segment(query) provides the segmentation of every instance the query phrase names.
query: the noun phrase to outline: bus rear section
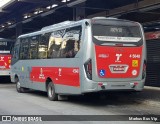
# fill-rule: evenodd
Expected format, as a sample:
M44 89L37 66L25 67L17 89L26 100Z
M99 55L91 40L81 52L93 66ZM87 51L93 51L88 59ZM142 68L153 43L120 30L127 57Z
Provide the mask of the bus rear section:
M88 58L88 60L84 65L85 70L86 74L86 84L85 82L86 87L84 87L84 92L96 91L115 90L127 90L140 91L143 89L146 75L146 46L144 40L144 36L142 28L140 24L139 23L122 20L112 19L107 20L105 19L99 20L101 19L93 19L91 23L92 27L91 29L92 39L92 48L90 58Z
M0 76L10 76L10 72L11 62L11 48L14 42L11 40L0 38Z

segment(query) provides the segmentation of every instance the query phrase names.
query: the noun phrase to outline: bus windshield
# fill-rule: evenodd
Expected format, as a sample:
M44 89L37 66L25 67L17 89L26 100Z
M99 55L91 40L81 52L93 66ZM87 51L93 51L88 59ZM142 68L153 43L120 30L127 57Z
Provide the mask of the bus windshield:
M12 45L13 45L13 42L4 41L0 41L0 53L10 53Z
M128 26L110 25L95 24L94 23L92 28L93 30L93 37L94 41L96 44L100 44L102 45L108 43L113 43L111 44L116 43L129 44L142 45L142 35L140 31L140 27L138 26Z

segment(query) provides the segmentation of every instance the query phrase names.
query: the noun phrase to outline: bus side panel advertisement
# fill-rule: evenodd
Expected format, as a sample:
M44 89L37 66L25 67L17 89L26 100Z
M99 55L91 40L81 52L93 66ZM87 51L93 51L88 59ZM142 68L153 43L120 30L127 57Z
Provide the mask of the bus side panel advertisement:
M30 80L34 82L46 83L45 82L48 77L51 77L53 82L56 84L63 85L71 86L75 87L79 87L80 85L79 68L73 68L57 67L32 67L32 70L30 74Z

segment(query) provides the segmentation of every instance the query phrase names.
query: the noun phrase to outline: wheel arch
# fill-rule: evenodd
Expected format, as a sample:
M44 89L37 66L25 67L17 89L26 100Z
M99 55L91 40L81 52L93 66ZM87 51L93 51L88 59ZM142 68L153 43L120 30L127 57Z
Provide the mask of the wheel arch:
M46 92L47 90L48 85L51 81L53 84L53 82L52 78L48 77L47 78L45 84Z
M16 79L19 79L18 75L16 73L14 77L14 82L16 82Z

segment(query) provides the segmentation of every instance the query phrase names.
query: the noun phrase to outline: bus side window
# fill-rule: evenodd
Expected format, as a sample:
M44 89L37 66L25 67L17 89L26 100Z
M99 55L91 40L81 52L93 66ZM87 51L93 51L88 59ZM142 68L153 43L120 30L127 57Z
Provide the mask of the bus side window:
M38 46L39 36L35 36L31 37L30 41L31 40L30 44L29 57L31 59L36 59L37 58Z
M46 59L47 57L48 49L48 45L50 33L46 33L46 34L41 35L39 43L38 52L38 58L41 59Z
M18 59L19 58L18 45L16 45L13 49L13 58Z
M11 65L12 65L16 62L18 61L19 57L19 44L15 44L15 45L12 50L11 55L12 53L12 58Z
M61 37L57 37L52 34L51 35L49 41L48 54L48 58L55 58L59 57L58 53L59 55L59 50L62 42L62 38Z
M21 44L17 43L19 44L15 43L12 48L11 55L12 53L12 59L11 64L13 64L18 61L19 57L19 45ZM19 40L19 39L18 38L18 40Z
M64 50L64 56L67 58L73 58L75 56L74 49L74 42L76 41L72 40L68 40L66 44L66 46Z
M74 43L74 48L75 56L80 49L80 40L76 40Z
M55 43L55 38L51 35L49 39L48 50L48 58L52 58L53 46Z
M24 38L26 39L22 39L21 42L20 55L20 59L28 59L29 47L29 42L28 38Z
M78 26L74 27L66 29L66 32L63 38L63 42L60 49L61 53L61 57L68 58L74 58L80 49L80 47L81 36L82 30L81 32L82 28L81 26Z
M66 41L68 40L64 39L63 40L63 41L61 45L59 50L58 57L63 58L65 57L64 53L65 53L66 44L67 42Z

